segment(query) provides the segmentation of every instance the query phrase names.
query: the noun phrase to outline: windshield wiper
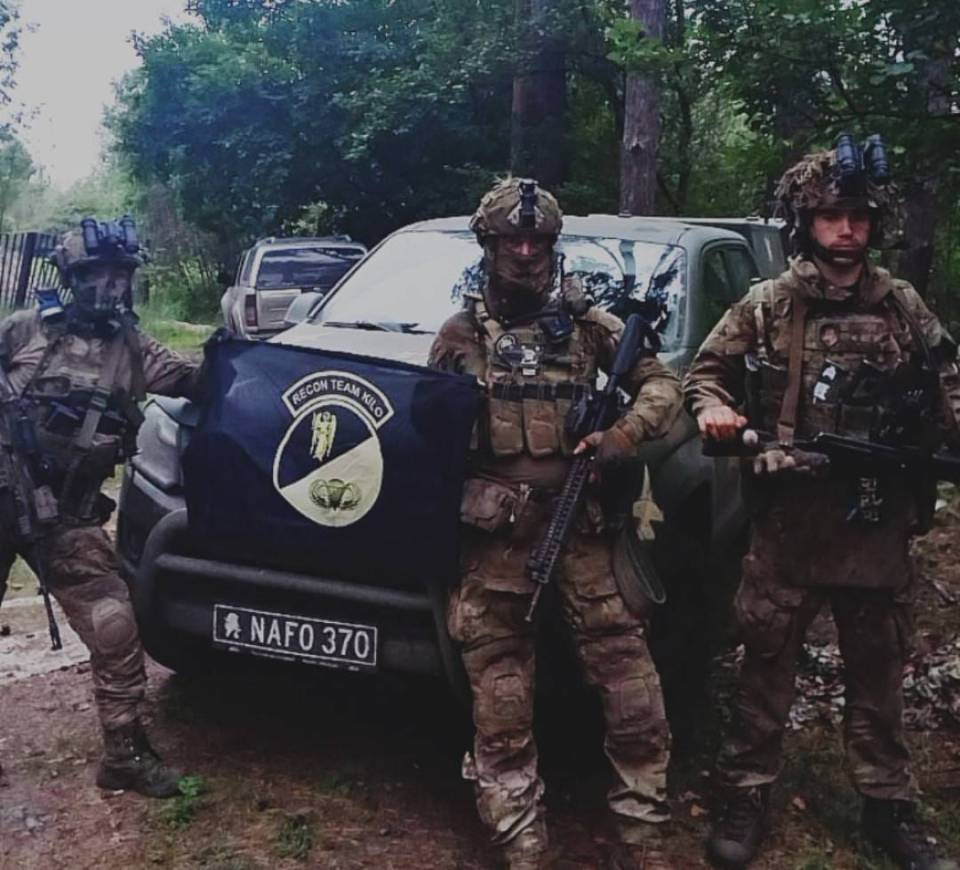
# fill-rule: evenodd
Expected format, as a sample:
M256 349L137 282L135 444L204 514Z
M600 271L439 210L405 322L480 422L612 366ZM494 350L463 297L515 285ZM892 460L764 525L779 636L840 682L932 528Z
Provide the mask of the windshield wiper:
M322 325L337 328L349 328L373 331L399 332L411 334L427 334L427 331L416 329L418 323L392 322L388 321L380 322L361 320L359 321L346 322L330 321L322 321Z

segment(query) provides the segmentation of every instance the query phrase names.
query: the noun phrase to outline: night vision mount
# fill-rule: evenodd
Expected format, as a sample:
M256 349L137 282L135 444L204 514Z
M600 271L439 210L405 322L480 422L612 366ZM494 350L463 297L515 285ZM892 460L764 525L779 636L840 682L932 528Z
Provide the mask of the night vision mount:
M98 256L107 258L125 255L134 256L140 253L141 248L134 219L127 214L117 220L105 222L99 222L93 218L84 218L80 222L84 247L88 256Z
M536 230L538 191L537 182L533 180L523 180L519 182L520 204L518 227L525 230Z
M840 176L841 196L862 196L866 191L868 181L878 186L886 186L891 180L890 167L886 148L881 137L877 134L869 136L862 144L858 144L850 133L841 133L837 138L835 146L836 161Z

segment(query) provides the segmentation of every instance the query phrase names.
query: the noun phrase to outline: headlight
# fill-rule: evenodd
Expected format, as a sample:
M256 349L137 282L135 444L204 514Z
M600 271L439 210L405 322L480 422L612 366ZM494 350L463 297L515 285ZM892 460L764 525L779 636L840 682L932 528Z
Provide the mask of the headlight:
M158 403L152 402L146 406L144 422L139 431L137 440L138 452L132 462L134 468L162 490L169 491L179 488L182 484L179 449L179 436L180 424L162 410Z

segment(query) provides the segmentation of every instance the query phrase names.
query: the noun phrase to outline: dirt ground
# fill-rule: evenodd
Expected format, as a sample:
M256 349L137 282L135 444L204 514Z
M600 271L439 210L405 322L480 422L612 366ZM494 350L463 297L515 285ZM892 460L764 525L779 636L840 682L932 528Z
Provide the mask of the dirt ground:
M436 682L348 675L316 669L236 670L201 679L186 679L150 663L150 702L156 746L191 776L182 782L183 797L156 802L131 794L105 793L93 784L100 746L84 649L68 631L65 651L50 654L41 603L21 573L16 596L0 613L0 868L207 868L211 870L252 870L256 868L485 868L497 865L475 814L470 789L458 774L470 727L464 711ZM788 734L787 764L777 792L776 829L757 868L884 868L876 857L858 855L857 800L845 779L837 726L826 716ZM548 797L553 866L561 869L601 867L612 836L603 808L605 772L593 704L574 693L541 707L538 725ZM708 823L707 774L733 673L721 663L713 680L717 702L706 711L698 748L675 761L671 775L674 815L673 861L678 869L704 866L701 842ZM918 656L960 634L956 603L960 598L960 515L956 501L938 514L938 527L916 547L922 580ZM942 729L910 733L929 818L940 827L946 847L960 855L960 729ZM829 626L823 625L816 642L830 641Z

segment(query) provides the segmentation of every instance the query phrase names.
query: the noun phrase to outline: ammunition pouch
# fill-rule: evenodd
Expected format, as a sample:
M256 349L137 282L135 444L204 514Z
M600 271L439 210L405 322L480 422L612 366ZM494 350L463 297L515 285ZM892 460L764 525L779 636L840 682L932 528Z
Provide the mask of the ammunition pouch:
M44 403L47 409L40 425L46 430L56 435L64 437L71 437L75 435L83 423L84 413L71 404L59 402ZM96 433L111 436L119 436L123 434L128 424L126 417L110 410L102 415Z
M103 521L113 510L112 501L107 509L103 503L100 492L103 482L113 474L120 455L120 444L116 439L92 446L89 450L81 452L74 451L66 468L58 498L62 517L67 523L94 524Z
M518 513L518 508L522 508L525 501L524 492L507 485L485 478L470 478L465 482L461 504L461 522L487 532L495 532L513 523Z
M571 410L582 404L592 393L591 386L568 382L556 383L496 383L491 386L489 396L490 440L492 452L498 457L518 455L525 452L536 459L559 454L570 455L576 443L568 425Z
M95 489L87 489L82 492L77 492L78 497L60 502L60 522L67 526L98 526L103 524L109 519L116 507L116 501Z

